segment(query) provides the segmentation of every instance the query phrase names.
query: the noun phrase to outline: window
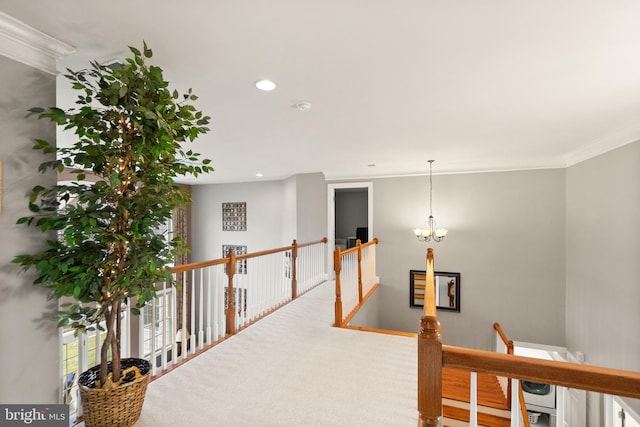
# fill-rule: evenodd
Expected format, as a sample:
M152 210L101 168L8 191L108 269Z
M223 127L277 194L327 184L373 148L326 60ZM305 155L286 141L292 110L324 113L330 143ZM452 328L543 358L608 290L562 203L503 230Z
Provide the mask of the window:
M106 336L106 332L97 330L86 334L80 334L74 337L74 330L67 328L62 331L62 342L63 394L64 402L70 404L70 413L73 414L77 412L79 399L78 386L78 380L79 374L98 364L98 354ZM95 345L99 337L99 345ZM110 351L107 358L111 358Z
M158 356L163 349L167 350L172 347L173 339L173 332L175 329L173 296L174 298L174 289L170 288L157 293L157 298L146 305L143 311L143 348L144 358L150 360L152 351Z

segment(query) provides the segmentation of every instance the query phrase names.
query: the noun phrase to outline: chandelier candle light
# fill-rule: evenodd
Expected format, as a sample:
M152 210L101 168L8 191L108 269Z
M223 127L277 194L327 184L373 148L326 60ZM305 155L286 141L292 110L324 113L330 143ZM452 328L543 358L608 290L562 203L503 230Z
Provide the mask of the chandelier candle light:
M432 238L435 242L439 242L444 239L448 231L447 229L442 228L438 228L435 220L432 214L432 192L433 188L432 181L432 165L435 160L428 160L429 166L429 216L425 224L425 228L418 228L414 230L414 232L418 240L426 242L430 241Z

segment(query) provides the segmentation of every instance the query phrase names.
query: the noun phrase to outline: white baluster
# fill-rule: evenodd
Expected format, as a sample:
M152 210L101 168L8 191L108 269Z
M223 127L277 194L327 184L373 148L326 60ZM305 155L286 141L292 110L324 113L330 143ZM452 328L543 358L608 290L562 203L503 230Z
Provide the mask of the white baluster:
M186 318L187 310L187 285L186 280L183 280L182 285L182 316L181 338L181 358L186 360L187 354L187 341L188 337L187 328L187 316ZM185 277L183 274L183 278Z
M514 377L511 381L511 403L512 401L511 410L511 427L519 427L521 414L520 410L519 393L518 394L519 386L519 380Z
M192 332L190 336L190 349L189 354L194 354L196 351L196 338L197 336L195 318L195 307L196 309L195 298L196 294L195 289L196 270L192 270L191 279L191 308L190 312L191 316L190 323L191 327L190 329Z
M198 307L198 348L201 349L204 347L204 324L203 326L204 318L204 297L203 293L204 287L204 270L199 268L199 282Z
M172 320L170 329L171 333L170 338L172 359L171 361L173 365L178 364L177 350L176 333L173 332L176 330L177 322L177 288L172 284L170 295L171 306L170 307ZM177 281L177 276L173 278ZM185 275L182 273L178 273L180 274Z
M477 372L472 371L470 374L470 427L477 427L477 395Z
M167 294L167 283L165 280L162 284L162 289L160 297L156 300L153 301L153 304L160 303L162 309L161 317L162 315L161 321L162 327L161 331L162 335L161 365L163 371L167 369L167 362L168 356L167 351L167 342L166 337L168 329L167 321L168 319Z
M157 371L156 361L155 357L156 351L156 310L157 308L155 303L151 303L153 304L149 304L151 312L151 326L150 349L150 360L152 368L152 375L155 375Z
M211 281L211 271L212 267L206 267L206 287L205 285L206 292L206 325L207 323L206 332L206 343L208 344L212 343L212 324L211 299L211 295L213 287ZM205 294L203 292L202 298L205 298Z

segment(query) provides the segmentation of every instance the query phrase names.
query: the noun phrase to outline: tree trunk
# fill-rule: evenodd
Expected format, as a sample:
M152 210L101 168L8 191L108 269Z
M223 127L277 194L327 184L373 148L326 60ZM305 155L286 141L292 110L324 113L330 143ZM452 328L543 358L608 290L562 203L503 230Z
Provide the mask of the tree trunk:
M121 325L121 302L118 298L118 300L114 301L112 305L112 311L115 318L115 333L112 339L111 347L112 359L112 380L114 383L120 380L121 374L120 351Z

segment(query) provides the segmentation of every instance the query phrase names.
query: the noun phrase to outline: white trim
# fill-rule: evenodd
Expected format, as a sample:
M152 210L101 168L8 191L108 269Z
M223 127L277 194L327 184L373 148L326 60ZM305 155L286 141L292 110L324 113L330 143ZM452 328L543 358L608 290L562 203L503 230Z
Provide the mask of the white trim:
M640 124L634 124L620 129L602 138L596 139L574 151L569 153L564 156L566 167L569 167L629 144L636 142L640 140Z
M619 396L604 395L605 399L605 410L609 409L608 410L610 418L611 424L616 425L614 421L618 419L619 415L614 409L614 403L618 406L625 412L625 416L630 418L634 422L632 423L640 424L640 417L627 403L624 399Z
M62 56L68 55L74 52L75 48L44 33L0 11L0 54L14 60L53 75L57 74L56 65L56 61Z

